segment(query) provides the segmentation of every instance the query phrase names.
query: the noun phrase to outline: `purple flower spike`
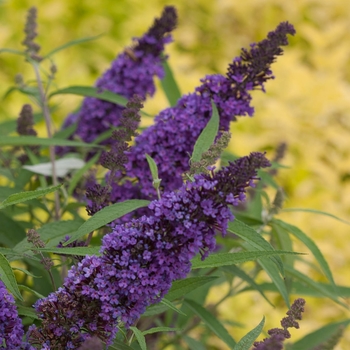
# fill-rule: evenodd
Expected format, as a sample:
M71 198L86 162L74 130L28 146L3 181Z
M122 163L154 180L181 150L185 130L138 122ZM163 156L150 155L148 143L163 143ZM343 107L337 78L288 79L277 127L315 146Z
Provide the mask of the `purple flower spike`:
M5 344L5 348L9 350L16 350L21 349L22 343L22 338L24 334L22 322L18 315L16 308L15 303L13 296L9 294L3 282L0 279L0 346Z
M236 116L252 116L254 112L251 102L252 97L250 92L254 89L264 89L264 83L273 77L270 67L277 57L283 52L280 46L287 44L287 34L293 35L295 31L292 25L284 21L274 31L269 33L267 39L256 44L252 44L249 50L243 48L241 55L233 60L228 69L227 75L210 75L201 80L202 85L197 88L195 92L184 96L179 100L176 106L163 110L155 119L155 123L135 139L135 144L128 153L129 161L125 178L116 179L112 192L111 199L113 203L132 198L156 199L156 192L152 185L148 164L145 157L146 152L154 159L158 167L161 184L165 191L171 191L181 186L183 173L189 170L189 159L196 141L203 129L207 124L212 112L211 105L212 99L218 108L220 116L220 131L228 131L230 122L236 120ZM134 179L132 185L128 179ZM132 192L131 187L135 187ZM133 197L136 193L138 197Z
M163 79L164 73L162 65L162 53L166 44L172 41L170 33L175 27L177 20L177 15L174 7L168 6L164 8L161 18L155 20L154 24L143 37L134 39L134 43L133 47L127 49L117 57L110 68L97 81L96 86L100 91L108 90L120 95L128 99L137 94L144 100L147 95L153 95L155 91L154 75ZM124 107L110 102L91 97L84 98L80 111L76 114L72 114L68 116L63 126L64 129L77 121L77 128L74 134L86 142L93 142L95 138L111 128L119 126ZM59 150L61 154L67 152L67 148ZM107 140L103 144L109 144L111 140Z
M146 307L160 301L169 290L173 281L185 277L190 271L192 258L200 252L203 260L211 252L215 250L215 235L219 232L225 235L229 221L234 219L229 207L243 200L246 189L257 177L257 170L270 165L263 153L253 153L249 156L241 158L215 173L194 175L194 181L182 185L177 191L165 193L161 199L151 202L149 208L151 215L132 220L128 223L114 226L111 233L104 235L101 251L102 257L86 257L70 270L62 288L36 303L35 307L42 321L41 329L32 328L29 336L33 343L49 341L53 349L70 349L85 342L88 338L96 336L110 345L117 332L117 326L121 323L129 327L145 312Z

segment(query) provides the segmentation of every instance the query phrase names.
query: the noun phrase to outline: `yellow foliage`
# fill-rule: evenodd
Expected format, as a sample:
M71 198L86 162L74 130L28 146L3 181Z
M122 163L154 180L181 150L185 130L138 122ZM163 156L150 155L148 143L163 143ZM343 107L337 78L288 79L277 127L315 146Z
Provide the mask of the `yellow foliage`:
M228 0L206 1L176 1L179 14L179 26L174 35L176 42L169 48L170 62L183 93L192 91L203 75L213 73L225 73L228 64L241 48L261 39L281 21L289 21L296 27L297 34L273 68L276 79L266 84L267 93L255 92L253 104L257 110L254 118L240 118L231 128L233 136L230 148L237 154L242 155L255 150L268 150L268 156L273 157L273 151L280 142L288 142L288 151L283 163L291 168L279 171L278 182L285 188L288 198L287 207L311 208L327 211L350 221L350 2L346 0L297 0L293 1L265 0L232 1ZM98 75L106 69L113 58L124 46L130 45L132 36L141 35L169 1L155 0L127 0L97 2L85 1L22 0L6 2L0 6L0 47L21 48L22 30L26 9L37 4L39 11L39 40L44 52L73 39L104 33L99 40L70 48L54 57L58 69L56 84L60 87L72 85L92 85ZM350 260L347 245L350 227L329 218L313 214L288 212L281 215L283 219L299 227L317 243L328 260L338 284L349 285ZM286 310L284 305L275 298L278 308L274 310L254 292L238 296L226 303L222 310L223 316L246 324L247 329L232 328L231 332L236 339L255 326L265 313L268 327L277 327ZM307 309L300 330L293 332L293 341L329 322L349 317L349 313L329 301L307 298ZM12 84L15 73L33 74L24 67L20 57L0 54L0 95ZM20 110L20 103L28 102L22 96L16 94L3 101L0 112L13 119ZM67 113L76 107L80 100L74 96L55 99L60 107L54 116L58 125ZM148 110L154 112L166 106L164 96L160 93L145 106ZM350 335L348 330L337 350L349 349ZM308 274L319 280L323 278L319 273L309 269Z

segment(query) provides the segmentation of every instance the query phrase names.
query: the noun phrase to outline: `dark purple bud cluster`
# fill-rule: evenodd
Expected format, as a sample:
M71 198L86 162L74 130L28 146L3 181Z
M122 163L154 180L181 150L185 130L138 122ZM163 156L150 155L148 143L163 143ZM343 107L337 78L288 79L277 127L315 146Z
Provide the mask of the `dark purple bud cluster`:
M233 63L229 65L227 76L219 75L206 76L202 81L202 85L193 93L183 96L178 102L176 106L163 110L155 119L155 123L135 139L135 145L130 149L126 177L138 180L133 184L120 178L118 185L114 185L111 198L112 202L116 202L132 198L136 191L138 198L156 198L156 192L149 177L144 175L149 173L148 164L145 157L146 152L152 157L158 166L159 177L162 181L162 185L166 191L171 191L181 186L183 173L187 172L190 167L189 162L196 140L208 122L212 112L211 101L215 102L220 114L220 131L228 131L230 122L236 120L237 116L253 116L254 110L250 103L252 98L250 91L257 88L263 88L266 81L272 78L270 66L282 52L280 45L287 45L287 35L295 33L294 28L285 21L279 25L276 30L268 34L268 38L256 44L251 45L250 50L242 49L242 55L234 59ZM137 190L129 191L132 184Z
M32 344L48 342L55 349L71 349L95 335L109 345L117 332L117 325L124 324L127 328L136 321L149 305L159 302L169 290L173 281L184 277L189 273L191 266L190 260L199 252L203 260L215 247L215 235L219 232L225 235L228 223L234 218L228 206L237 205L239 201L244 200L246 188L257 178L257 169L271 165L262 153L253 153L249 156L241 158L215 173L212 169L209 174L199 174L194 176L194 181L185 183L176 191L165 193L161 199L151 202L149 208L151 215L132 220L126 224L113 226L111 233L105 235L101 249L102 257L88 256L70 270L62 288L37 302L35 307L42 322L41 328L32 327L29 334Z
M37 54L40 50L40 45L34 42L35 37L36 39L37 34L36 30L37 26L37 21L36 23L37 15L37 8L35 7L31 7L28 11L26 24L25 27L24 31L26 35L24 40L23 40L22 44L27 47L26 51L31 59L32 59L39 62L43 59Z
M287 328L294 328L299 329L299 323L296 321L302 319L302 312L304 312L305 300L301 298L295 300L290 309L287 313L288 316L281 320L281 326L284 328L275 328L268 331L270 338L266 338L262 341L254 343L254 350L282 350L285 339L289 339L291 336Z
M113 61L112 65L102 76L96 83L96 87L101 91L107 90L129 99L136 93L143 100L149 95L153 95L155 91L154 75L160 78L164 77L164 71L162 65L162 53L166 44L172 41L170 33L175 27L177 22L177 16L175 8L171 6L166 6L160 18L155 20L154 24L143 37L134 39L134 44L132 48L128 48ZM77 128L74 134L86 142L92 142L100 135L111 128L120 126L122 115L123 107L114 103L87 96L84 100L80 111L76 114L70 115L66 120L63 127L65 128L77 122ZM114 143L112 139L104 141L104 144ZM67 152L67 149L60 149L61 153Z
M37 134L33 127L34 125L33 111L31 105L27 104L24 104L20 113L20 115L18 119L17 120L17 132L19 135L28 136L36 136ZM27 154L24 154L19 157L19 161L23 164L28 160L28 158ZM38 146L29 146L29 147L34 154L38 154L39 152L40 147Z

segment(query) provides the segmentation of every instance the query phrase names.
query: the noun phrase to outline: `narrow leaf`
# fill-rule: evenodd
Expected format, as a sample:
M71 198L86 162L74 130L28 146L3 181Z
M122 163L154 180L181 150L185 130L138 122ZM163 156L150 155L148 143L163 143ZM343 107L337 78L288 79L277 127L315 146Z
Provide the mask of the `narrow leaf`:
M339 327L342 327L346 328L350 323L350 318L342 321L338 322L331 323L311 333L310 333L300 340L294 343L291 348L293 350L308 350L316 348L319 345L325 342L331 338L338 330L339 332Z
M146 154L146 158L149 165L153 180L159 180L158 173L158 169L157 165L153 159L153 158Z
M83 96L92 97L103 100L111 102L122 106L126 106L128 100L122 96L107 90L101 91L98 88L86 86L71 86L66 88L65 88L54 91L48 96L50 97L61 94L71 94Z
M230 265L243 263L244 262L251 261L266 257L277 255L287 254L298 255L303 253L299 253L287 251L278 251L275 250L271 251L249 251L234 253L221 253L209 255L203 262L200 257L195 257L192 261L192 269L205 268L211 268Z
M165 298L164 297L160 303L166 306L171 309L177 313L181 314L185 316L187 315L180 310L181 309L176 308L176 306L170 301Z
M236 219L233 221L228 223L228 231L234 233L255 248L259 250L263 250L268 251L274 250L271 244L266 241L262 236L251 227ZM284 274L283 269L283 263L280 257L272 257L272 259L277 265L281 273Z
M212 115L205 128L204 128L196 141L191 158L191 162L199 162L203 153L207 151L214 142L215 138L217 135L219 127L219 114L216 105L211 101L212 107Z
M348 225L350 225L350 222L340 218L334 215L327 212L322 211L313 209L303 208L287 208L282 210L288 212L292 211L303 212L308 212L316 214L318 214L330 217L344 223Z
M172 301L180 298L200 287L217 279L219 277L213 276L199 276L197 277L191 277L181 280L174 281L171 288L165 297L167 300ZM157 303L148 307L146 311L142 316L150 316L154 315L159 314L167 310L167 306L161 303Z
M263 289L252 278L241 269L234 265L230 265L232 266L228 266L222 267L223 272L224 271L240 278L251 286L252 286L253 290L258 291L267 302L272 306L274 306L273 305L264 293Z
M53 247L51 248L36 248L36 250L44 252L57 254L72 255L80 256L93 255L102 255L99 253L100 247L81 247L61 248Z
M25 53L22 51L17 50L13 49L6 48L2 48L1 50L0 48L0 53L9 53L25 56Z
M145 338L141 331L139 330L135 327L130 327L130 328L134 333L137 340L142 350L147 350Z
M98 145L81 142L55 138L41 138L33 136L2 136L0 139L0 146L23 146L28 145L51 146L61 146L84 147L94 147L103 148L103 146L98 146Z
M207 349L203 344L196 340L184 334L183 339L187 344L191 350L207 350Z
M33 199L40 197L53 192L60 188L62 184L56 186L52 186L48 188L35 190L36 191L31 191L21 192L11 195L0 204L0 209L2 209L6 207L20 203Z
M17 298L22 301L23 301L23 299L20 293L14 274L12 269L8 261L4 255L0 254L0 278L11 293Z
M111 344L108 348L108 350L114 349L112 350L133 350L133 348L128 345L125 344L117 339L115 339L112 345Z
M280 272L272 261L268 259L263 258L258 260L259 263L269 276L275 285L277 289L283 298L287 306L290 307L289 297L285 282L283 278L281 277Z
M274 219L272 223L277 225L291 233L302 242L303 242L312 253L321 267L324 273L330 282L334 286L334 290L336 293L336 286L333 277L332 273L327 262L322 253L318 247L310 237L308 236L297 227L280 220Z
M17 267L12 267L13 270L17 270L22 272L29 276L33 277L34 278L40 278L43 276L36 276L32 274L32 273L27 270L23 268Z
M94 215L83 224L79 228L64 245L66 245L97 229L139 208L147 206L150 202L146 200L129 200L122 202L111 205L102 209Z
M33 319L40 320L38 316L34 310L33 308L23 306L19 305L17 307L17 311L19 315L29 317Z
M19 289L25 290L33 294L39 298L40 299L42 299L46 297L36 291L32 289L27 286L19 284L19 286L18 284Z
M80 44L86 42L95 40L102 36L102 34L99 35L91 37L87 37L70 41L54 49L48 53L43 57L43 59L47 59L48 58L60 51L72 46Z
M182 330L179 328L161 327L155 327L148 330L142 332L143 335L152 334L159 332L178 332Z
M306 275L302 273L287 265L285 266L286 272L301 282L305 284L310 288L314 289L319 292L324 296L329 298L338 304L344 306L342 307L348 308L348 305L340 301L339 301L337 293L331 292L323 287L322 285L314 281Z
M259 324L252 330L245 335L236 345L233 350L249 350L258 336L259 336L263 328L265 321L265 317L263 317L263 318Z
M161 85L166 96L168 100L170 106L175 106L177 102L180 98L181 97L181 93L179 88L175 80L174 76L167 60L165 59L164 58L163 64L163 68L165 72L165 76L161 81Z
M185 303L207 326L210 329L223 341L231 348L232 348L237 344L224 327L212 314L199 304L191 300L185 300Z

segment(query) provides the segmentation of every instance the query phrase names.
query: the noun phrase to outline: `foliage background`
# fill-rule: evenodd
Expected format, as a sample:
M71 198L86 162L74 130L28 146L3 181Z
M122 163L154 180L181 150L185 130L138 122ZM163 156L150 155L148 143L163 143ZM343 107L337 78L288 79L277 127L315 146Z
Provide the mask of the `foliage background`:
M192 91L202 76L212 73L225 73L228 64L241 48L261 39L280 22L288 20L295 26L297 32L286 52L273 67L276 79L267 83L267 93L255 92L253 101L256 111L254 118L241 118L231 128L233 135L230 147L233 152L242 156L252 151L267 150L270 158L279 142L287 142L288 149L284 164L290 167L279 172L278 181L285 189L287 196L286 208L311 208L329 212L350 221L350 3L346 0L297 0L293 1L271 0L247 0L243 2L228 0L205 1L119 0L104 0L97 2L82 0L57 1L49 0L7 0L0 3L0 46L21 49L24 19L28 8L34 5L39 9L39 41L44 53L72 39L103 34L98 40L82 44L59 53L54 57L58 70L56 81L58 88L73 85L92 85L97 77L109 66L111 60L126 46L131 44L130 38L142 34L166 4L173 4L178 8L179 24L174 34L175 42L168 47L170 62L183 94ZM313 238L324 254L332 269L337 284L349 286L349 226L326 217L309 213L286 212L281 214L285 220L299 227ZM256 293L246 293L230 300L221 306L222 317L244 324L244 329L227 326L233 336L238 339L257 324L263 315L267 316L265 330L279 326L279 321L284 315L286 308L281 298L270 295L277 307L273 309ZM307 307L300 329L292 333L293 341L329 322L350 318L349 312L327 300L306 297ZM32 74L19 57L8 54L0 54L0 96L5 93L17 73L23 73L27 79ZM22 103L29 102L24 97L15 92L0 103L0 114L6 118L17 118ZM58 108L54 116L57 127L66 115L77 107L81 99L65 95L57 98ZM155 113L166 106L166 98L160 92L146 104L146 110ZM350 334L348 330L336 350L346 349L350 341ZM317 280L323 280L323 275L310 268L306 273ZM218 299L223 291L217 288L208 302ZM226 349L215 339L212 343L213 348ZM301 245L297 251L307 251ZM43 126L40 132L45 135Z

